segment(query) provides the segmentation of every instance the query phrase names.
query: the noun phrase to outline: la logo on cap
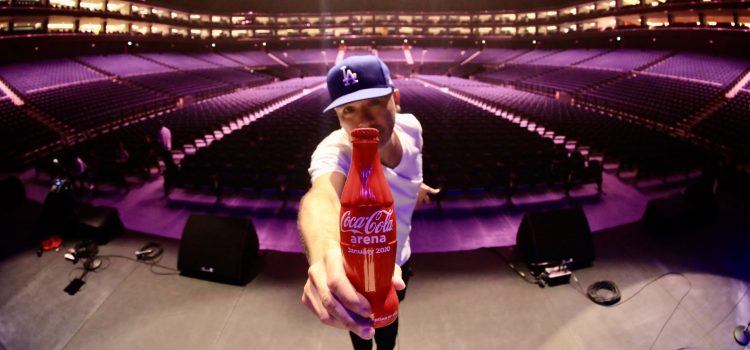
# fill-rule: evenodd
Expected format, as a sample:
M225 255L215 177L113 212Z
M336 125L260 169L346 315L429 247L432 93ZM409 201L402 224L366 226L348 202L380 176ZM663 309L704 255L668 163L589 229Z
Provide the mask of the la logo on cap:
M343 76L343 80L344 86L347 86L358 83L357 76L357 74L352 72L350 69L347 69L347 66L343 66L339 69L341 69Z

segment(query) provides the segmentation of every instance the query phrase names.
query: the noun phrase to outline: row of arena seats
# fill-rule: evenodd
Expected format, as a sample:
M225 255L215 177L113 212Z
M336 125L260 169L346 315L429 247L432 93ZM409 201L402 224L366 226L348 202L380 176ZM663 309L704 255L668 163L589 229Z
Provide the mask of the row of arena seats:
M168 105L175 100L133 85L109 80L79 84L58 89L53 89L32 93L26 96L28 102L56 119L77 130L85 130L106 124L118 121L126 117Z
M707 54L683 52L680 52L646 70L644 72L670 76L679 77L715 83L726 86L732 83L750 68L750 60L745 57L725 57Z
M583 93L579 98L583 101L631 114L668 125L674 125L691 116L717 98L721 96L723 89L717 86L641 74L629 77Z
M127 80L101 80L72 85L62 88L45 90L31 93L25 96L29 103L74 129L82 131L117 122L128 117L174 104L177 97L187 95L197 97L228 91L238 88L259 85L268 83L273 79L263 74L247 72L226 68L207 71L201 71L193 73L175 72L161 73L132 77Z
M245 127L213 143L209 147L201 149L194 155L188 155L182 162L182 180L184 185L201 188L212 188L218 185L222 190L241 191L250 191L257 194L266 193L293 193L300 195L310 187L310 180L307 171L314 148L326 135L338 128L338 122L333 113L321 114L328 101L326 89L318 89L294 102L283 107L257 120Z
M525 65L508 65L497 70L483 73L476 76L479 80L496 84L511 85L528 90L537 91L552 95L559 91L573 94L578 100L630 114L664 124L674 126L721 96L724 88L712 83L702 83L646 74L627 74L622 72L588 69Z
M0 66L0 75L6 83L21 93L28 93L40 89L44 89L67 84L78 83L89 81L106 79L106 76L92 70L70 59L54 59L49 60Z
M0 78L21 94L26 94L41 90L99 80L115 76L122 78L182 72L195 71L196 75L204 75L208 79L218 78L219 82L240 84L242 80L227 78L232 73L242 76L243 67L251 68L255 67L280 66L278 62L272 60L265 53L252 51L222 55L209 53L197 54L144 54L140 55L126 54L91 56L85 56L74 59L65 58L13 64L0 66ZM179 75L162 75L173 80L188 79ZM216 83L209 80L202 83Z
M0 98L0 123L2 126L0 133L0 168L8 168L12 166L11 162L26 153L51 144L59 140L59 136L40 122L26 115L22 109L12 103L9 98Z
M74 60L53 60L0 67L0 78L33 106L79 131L83 131L112 123L149 110L164 108L173 104L177 96L193 95L199 98L231 91L240 87L268 83L272 78L261 73L247 71L240 67L267 64L280 65L265 53L253 51L248 53L156 54L96 56ZM669 125L675 125L720 98L727 82L733 82L748 69L744 60L701 54L632 50L534 50L486 49L473 59L478 62L509 63L498 70L484 73L488 76L495 74L503 81L548 91L564 91L581 94L577 98L593 105L603 106ZM743 112L746 106L739 100L730 100L724 107L697 126L696 133L736 148L742 148ZM412 57L422 70L444 73L476 52L469 50L442 48L411 48ZM339 51L329 48L324 56L320 50L290 50L273 53L280 59L289 62L308 62L324 72L323 62L332 63ZM623 160L632 159L636 167L646 169L639 162L640 156L631 157L618 149L627 147L623 145L618 147L603 147ZM410 68L401 58L403 50L381 51L406 71ZM737 120L730 130L723 130L723 114L738 115L726 120ZM696 62L714 62L700 69L692 73L687 67ZM127 66L116 62L136 63L143 70L119 68ZM645 70L633 77L626 73L635 68ZM369 53L369 51L347 51L348 55ZM32 119L21 111L13 117ZM536 103L547 108L545 103L531 101L524 109ZM674 76L686 79L671 79L665 76ZM487 55L496 55L492 61Z
M436 76L422 76L421 79L440 86L445 86L478 102L487 104L503 111L508 118L519 117L530 121L557 135L562 135L590 148L591 153L603 153L605 161L619 161L620 171L638 169L636 180L654 177L665 177L672 174L685 172L703 166L710 156L695 145L648 128L605 115L601 112L575 106L550 98L531 93L460 78L451 78Z
M218 93L224 91L229 91L242 86L257 85L270 82L272 78L260 73L253 73L227 68L205 70L186 72L179 71L136 76L127 78L129 82L173 97L188 96L199 97Z
M546 67L573 67L624 72L642 69L644 73L680 78L727 86L734 82L750 68L750 60L744 57L720 56L702 53L623 49L617 50L585 49L553 50L540 50L486 49L470 62L479 64L496 65L517 65L532 66L541 71ZM502 68L497 73L498 78L506 80L516 80L523 77L511 76L504 76Z
M522 187L546 186L551 187L559 186L569 191L574 182L593 182L601 185L601 164L587 161L581 154L571 155L563 145L556 146L553 140L522 128L487 111L457 99L450 97L436 89L426 87L416 81L398 81L397 85L401 91L401 109L414 114L422 123L424 143L424 174L426 182L444 188L447 194L454 193L471 195L488 193L501 194L510 197Z
M510 196L523 186L559 186L569 190L574 183L591 182L601 185L601 163L589 161L578 152L570 153L563 147L555 146L552 140L544 138L465 103L448 98L436 91L405 81L396 81L402 92L402 109L418 116L424 128L424 165L425 181L444 188L448 194L499 193ZM218 194L227 191L249 191L256 194L275 194L304 193L310 185L307 169L314 147L328 134L339 126L332 113L320 115L328 100L324 89L317 91L262 118L183 159L181 173L182 182L185 186L212 189Z
M307 78L286 81L247 89L215 97L177 109L172 110L156 117L136 122L96 136L76 146L73 152L79 156L87 163L96 163L101 170L96 180L102 182L113 181L114 158L120 141L130 155L130 161L121 169L130 174L142 175L149 166L154 166L155 158L160 157L157 147L158 131L162 123L170 129L172 134L172 146L174 150L181 150L184 144L194 144L197 139L207 143L206 136L214 138L214 131L228 128L240 118L244 124L251 122L253 115L257 116L259 112L267 109L279 101L301 91L305 87L322 83L322 78ZM51 160L55 158L64 158L67 151L54 153L38 161L36 167L39 173L48 173L53 172Z
M741 91L734 98L730 100L708 118L699 123L693 131L696 134L713 141L718 142L732 149L737 151L738 162L750 162L750 142L748 142L748 135L750 135L750 91Z
M522 49L485 49L481 51L458 48L426 48L414 47L409 50L417 69L421 66L440 63L455 66L471 57L470 63L480 65L531 65L539 67L569 67L590 68L628 72L635 69L645 68L644 72L715 83L724 86L733 82L750 67L749 59L685 52L674 53L665 51L624 49L616 50L590 49L549 50L545 49L526 50ZM105 78L97 70L124 77L138 75L160 73L176 70L194 70L224 68L281 66L281 64L262 51L246 51L241 52L191 53L167 53L127 54L79 57L77 62L70 59L59 59L9 65L0 67L0 76L23 93L38 89L79 82ZM278 59L292 66L331 66L340 52L335 49L291 49L271 52ZM406 62L406 57L403 50L385 49L378 52L387 63ZM345 57L357 54L372 54L370 50L350 50L343 53ZM95 69L90 69L79 63L90 65ZM503 79L519 80L512 77Z

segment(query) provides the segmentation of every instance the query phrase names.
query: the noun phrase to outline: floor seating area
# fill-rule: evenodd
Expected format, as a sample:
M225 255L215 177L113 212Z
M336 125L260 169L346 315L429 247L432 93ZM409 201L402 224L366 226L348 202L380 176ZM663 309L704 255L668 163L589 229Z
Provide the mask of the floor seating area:
M0 122L3 126L0 130L0 164L0 168L11 167L14 160L28 152L30 152L42 147L48 146L55 142L59 141L59 136L54 132L43 124L27 115L22 109L15 105L7 98L0 98Z
M321 112L328 103L328 97L325 89L318 89L294 102L252 122L247 126L213 143L209 147L201 149L194 155L187 156L182 163L182 181L186 186L206 188L222 191L242 191L254 195L270 195L274 196L301 195L310 187L310 181L307 170L312 152L317 144L328 134L339 127L338 121L332 111L322 116Z
M56 119L73 128L82 131L115 122L123 118L165 106L175 101L164 95L122 82L107 80L79 84L60 89L50 89L30 94L26 96L28 102Z
M750 60L739 57L723 57L702 53L625 49L522 49L488 48L484 49L409 47L414 64L408 64L403 48L387 47L374 51L393 67L392 72L402 77L420 73L422 78L523 118L559 135L563 135L605 155L605 161L618 161L622 170L638 169L638 178L661 177L699 167L710 158L710 152L681 139L612 116L622 115L669 128L686 128L688 120L695 135L739 155L749 153L744 138L749 128L747 120L749 90L741 90L736 98L727 99L722 96L750 70ZM19 126L14 129L39 136L26 143L14 134L6 136L7 144L21 144L16 153L27 153L63 139L45 119L59 123L64 130L91 134L92 144L108 138L108 148L122 140L129 147L138 148L145 130L153 130L160 119L173 129L176 148L193 144L254 110L262 109L279 99L325 81L322 76L340 54L338 49L289 49L270 52L288 68L261 50L230 52L116 54L57 59L0 66L0 80L29 107L17 107L0 91L0 102L6 118ZM446 99L446 94L406 79L398 79L405 92L404 105L417 111L417 116L454 113L461 122L439 118L424 121L426 131L436 125L458 129L477 127L479 140L490 130L504 135L507 120L457 99ZM441 169L425 169L425 173L467 193L469 189L491 191L523 184L559 183L549 165L541 172L530 159L506 159L504 154L493 154L484 160L494 164L492 170L480 164L481 184L457 176L456 159L436 162ZM540 154L540 159L553 159L570 150L560 150L546 138L526 139L511 132L508 137ZM294 109L304 115L314 115L318 103L327 97L306 96L302 99L315 106L309 112L295 103L272 113L279 120L284 111ZM179 107L155 118L122 122L172 107ZM346 51L345 56L372 53L369 49L357 48ZM267 127L276 133L276 124L266 121L248 128ZM231 187L243 188L243 182L229 175ZM302 190L307 183L296 178L289 181ZM486 128L471 118L494 120ZM483 69L470 80L449 75L472 74ZM205 156L198 155L186 161L188 166ZM315 78L284 79L288 76L311 76ZM223 143L218 141L200 153ZM282 165L300 168L300 163Z
M479 102L486 103L505 112L508 118L522 118L544 128L545 132L551 132L588 147L590 153L602 154L606 162L619 162L619 170L638 170L636 178L664 177L676 173L681 173L704 166L709 156L698 147L660 132L612 117L597 111L581 108L551 98L509 88L492 86L486 83L459 78L449 78L437 76L420 76L424 80L440 86L448 87Z
M510 197L522 187L544 187L570 189L574 177L585 182L599 182L601 178L601 164L589 162L578 152L571 153L562 145L556 145L552 139L543 137L537 133L523 128L488 111L447 95L437 89L426 87L416 81L397 81L397 85L401 91L402 109L417 116L424 130L424 174L426 182L435 184L446 189L446 193L473 195L490 193Z
M718 143L737 151L738 160L745 161L750 161L750 142L748 142L750 135L750 92L742 91L733 98L727 101L725 105L698 124L693 131L696 134Z

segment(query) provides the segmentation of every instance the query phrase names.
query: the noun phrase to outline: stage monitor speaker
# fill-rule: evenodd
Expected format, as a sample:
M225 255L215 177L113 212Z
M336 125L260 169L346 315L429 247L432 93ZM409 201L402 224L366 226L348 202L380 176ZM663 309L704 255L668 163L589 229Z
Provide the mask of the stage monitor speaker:
M17 176L11 176L0 180L0 210L6 212L19 207L26 199L26 190L22 181Z
M695 226L704 224L715 218L718 213L718 205L715 198L709 197L704 194L696 193L692 190L686 194L678 193L667 197L650 200L647 205L642 220L646 227L651 233L658 234L668 234L680 232L684 232Z
M76 235L77 223L77 215L76 210L77 204L70 185L67 181L59 180L54 180L57 182L46 196L43 205L40 220L43 234L47 236L52 235L59 235L68 238L72 238Z
M114 208L105 206L95 206L87 204L80 204L77 211L79 236L86 239L90 239L100 245L106 244L113 238L121 233L123 229L123 225L120 219L118 210Z
M183 231L178 258L178 267L182 275L197 278L238 285L245 285L252 277L257 267L257 260L259 249L259 241L254 227L249 218L226 217L197 214L191 214L188 219Z
M572 262L567 265L571 268L578 268L590 266L594 259L594 251L590 228L584 212L580 207L538 212L529 212L524 215L518 231L516 240L517 248L524 256L532 271L539 272L546 266L559 264L563 261L572 259Z

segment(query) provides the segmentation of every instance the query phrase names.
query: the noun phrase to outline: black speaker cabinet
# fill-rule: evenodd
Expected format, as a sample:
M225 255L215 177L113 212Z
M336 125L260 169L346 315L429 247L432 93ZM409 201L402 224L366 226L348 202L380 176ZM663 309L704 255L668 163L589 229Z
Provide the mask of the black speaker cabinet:
M185 276L238 285L247 284L251 278L256 269L259 246L258 238L252 222L248 218L226 217L197 214L191 214L184 228L178 259L178 268L183 276Z
M52 189L46 196L42 209L40 220L43 235L59 235L68 238L75 238L77 229L77 214L76 210L77 204L69 184L65 183L63 185Z
M90 239L100 245L106 244L113 238L121 233L123 229L123 225L120 219L118 210L114 208L105 206L95 206L87 204L80 204L77 209L79 228L79 235L84 238Z
M594 251L590 228L585 214L581 208L574 208L537 212L529 212L524 215L518 231L516 240L517 248L525 258L532 271L539 271L548 265L555 265L565 260L573 259L568 266L572 268L578 268L590 266L594 259Z
M7 211L17 208L26 201L26 190L22 181L17 176L11 176L4 179L0 180L0 210Z
M671 234L681 232L696 226L704 224L716 218L718 214L718 203L714 195L702 188L689 187L686 194L679 193L663 198L657 198L649 201L646 207L642 220L649 232L656 234Z

